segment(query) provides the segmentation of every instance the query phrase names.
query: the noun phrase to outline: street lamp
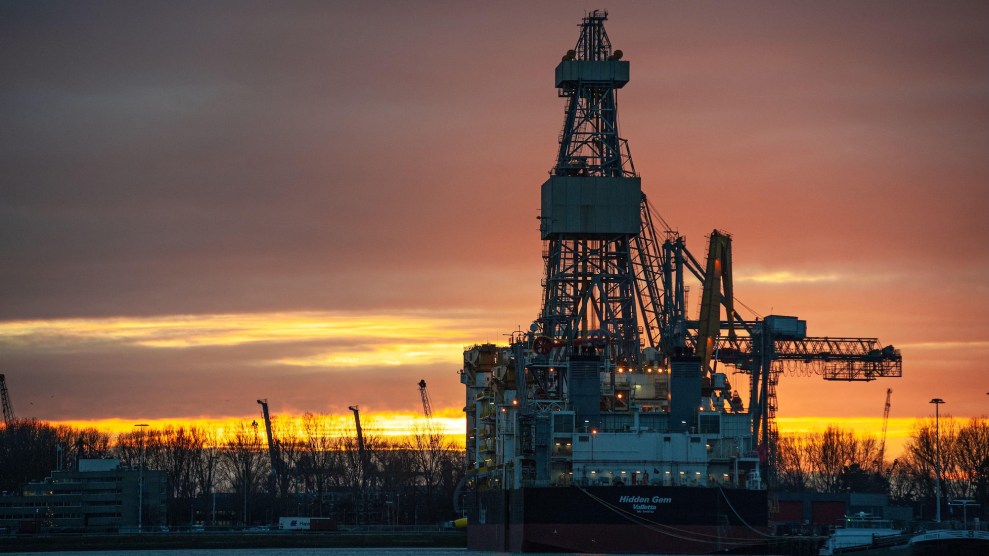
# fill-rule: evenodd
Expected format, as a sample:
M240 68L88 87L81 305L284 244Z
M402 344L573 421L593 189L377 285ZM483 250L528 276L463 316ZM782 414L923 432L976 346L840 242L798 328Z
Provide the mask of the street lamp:
M940 398L934 398L929 403L935 404L936 416L936 456L935 460L936 478L935 492L936 496L936 511L935 522L941 523L941 510L940 506L941 492L940 448L939 447L939 406L946 402Z
M144 488L143 477L144 455L144 428L148 426L145 422L133 425L139 430L141 448L139 470L139 496L138 519L138 531L139 533L143 532L143 494Z

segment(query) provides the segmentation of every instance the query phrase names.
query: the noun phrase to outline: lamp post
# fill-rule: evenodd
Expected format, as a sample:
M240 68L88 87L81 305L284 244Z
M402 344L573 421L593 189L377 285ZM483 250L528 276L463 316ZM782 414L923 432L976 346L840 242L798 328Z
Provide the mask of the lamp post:
M143 494L144 488L143 477L144 455L144 428L148 426L145 422L133 425L138 429L140 436L140 445L141 445L139 469L139 496L138 519L138 531L139 533L143 532Z
M935 487L936 505L936 511L935 522L941 523L941 510L940 506L941 492L940 448L939 445L939 406L946 402L940 398L934 398L929 403L935 404L936 418L936 455L935 459L936 481Z

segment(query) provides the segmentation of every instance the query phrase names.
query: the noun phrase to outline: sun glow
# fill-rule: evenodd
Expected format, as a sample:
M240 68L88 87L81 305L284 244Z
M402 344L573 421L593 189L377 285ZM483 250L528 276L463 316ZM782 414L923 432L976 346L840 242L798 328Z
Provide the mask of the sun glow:
M395 443L417 434L439 434L459 447L463 447L466 427L461 410L450 409L434 414L430 425L423 416L409 413L361 413L362 431L366 437ZM203 430L216 445L224 445L240 434L254 435L257 422L257 434L263 439L265 432L259 416L214 418L202 417L140 420L148 425L146 432L151 433L169 428L197 428ZM353 414L315 415L315 423L308 425L306 416L294 415L272 417L272 427L275 436L281 439L301 439L311 435L333 438L350 438L355 436L355 423ZM51 425L62 425L80 429L93 429L116 436L134 433L136 421L117 418L53 421Z
M872 436L878 439L882 434L882 417L776 417L779 433L784 434L801 435L822 433L830 426L845 430L851 430L858 436ZM888 421L886 441L886 458L891 459L901 456L917 418L892 418Z
M821 433L829 426L854 431L856 435L880 437L882 430L882 419L871 417L779 417L776 423L781 434L803 435ZM258 422L258 434L264 435L263 425L257 416L215 418L201 417L141 420L149 425L148 431L162 430L168 427L195 427L214 434L218 444L225 444L241 431L253 432L252 423ZM366 435L396 442L415 434L427 432L427 423L422 415L410 413L367 413L361 412L362 430ZM464 444L465 426L462 410L448 407L436 413L432 420L432 430L462 448ZM117 418L57 421L50 424L70 426L76 428L92 428L114 435L133 433L136 421ZM356 434L353 413L329 415L316 415L319 434L335 438L352 437ZM901 454L916 420L912 418L890 418L887 432L887 458L895 458ZM272 418L275 435L290 438L301 438L307 435L305 417L300 415L280 415Z

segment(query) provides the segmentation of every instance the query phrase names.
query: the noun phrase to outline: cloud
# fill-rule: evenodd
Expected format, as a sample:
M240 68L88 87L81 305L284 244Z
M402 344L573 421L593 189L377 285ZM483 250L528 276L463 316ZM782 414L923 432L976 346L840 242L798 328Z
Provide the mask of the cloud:
M808 274L783 270L749 275L743 274L734 276L734 281L743 283L750 282L764 284L794 284L828 282L836 282L843 279L840 274Z
M502 340L501 333L532 321L540 306L539 186L553 162L564 108L553 83L553 66L574 43L581 10L566 2L509 5L317 4L129 3L94 6L16 2L0 6L0 129L0 360L17 402L44 417L90 414L157 415L241 414L260 395L306 410L373 399L397 407L415 406L410 387L426 375L438 406L461 407L463 393L455 374L460 342ZM622 126L651 202L695 244L714 227L733 233L739 296L763 313L775 307L807 319L818 331L860 327L898 346L903 338L918 346L956 337L960 320L973 337L986 337L984 274L989 265L989 221L983 215L989 180L987 113L989 9L981 3L749 4L677 6L617 1L607 22L610 38L632 64L632 80L620 95ZM393 319L394 328L373 326L373 318ZM981 360L971 357L960 366L981 369Z
M899 347L908 349L927 350L963 350L970 349L979 350L989 348L989 341L981 340L973 341L940 341L914 342L901 344Z

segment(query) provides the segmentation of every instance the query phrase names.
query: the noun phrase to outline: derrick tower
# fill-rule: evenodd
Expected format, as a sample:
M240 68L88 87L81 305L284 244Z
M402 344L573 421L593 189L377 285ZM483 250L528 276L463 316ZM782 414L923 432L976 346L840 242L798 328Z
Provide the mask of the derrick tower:
M637 363L640 343L631 247L641 230L640 204L642 199L640 178L636 176L626 141L618 134L617 91L629 82L629 62L622 60L621 50L613 50L603 24L608 17L605 11L594 11L584 17L576 47L568 52L556 68L556 84L560 96L568 100L556 163L541 191L541 237L546 241L544 294L541 313L533 329L542 336L539 346L543 351L562 346L564 353L585 341L584 346L611 344L613 362Z

